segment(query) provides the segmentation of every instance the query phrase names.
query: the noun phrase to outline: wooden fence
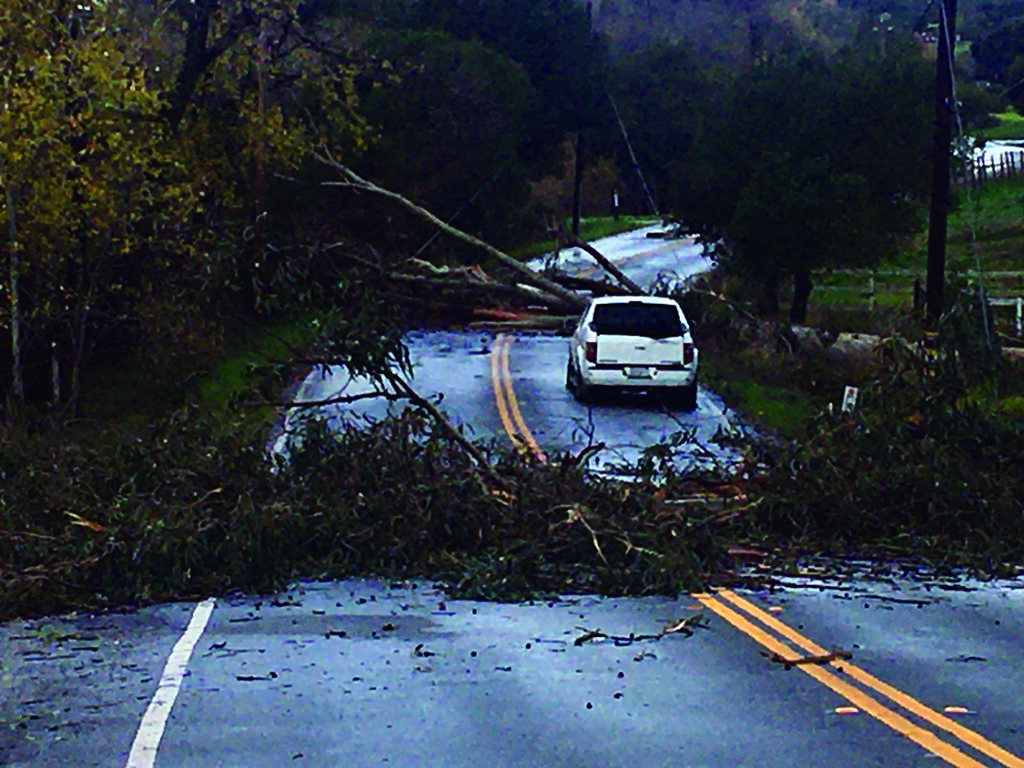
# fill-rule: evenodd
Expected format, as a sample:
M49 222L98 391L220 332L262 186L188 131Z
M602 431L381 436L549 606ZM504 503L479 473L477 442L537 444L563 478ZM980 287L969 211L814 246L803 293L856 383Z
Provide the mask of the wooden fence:
M915 284L918 290L924 287L924 274L913 270L870 270L832 269L815 273L815 292L832 292L853 293L864 298L870 310L874 311L878 296L883 293L901 293L914 300ZM982 280L989 306L1000 310L1011 309L1010 313L1001 311L994 314L998 323L1010 325L1015 328L1017 336L1024 336L1024 271L997 271L979 272L971 270L959 274L973 281ZM841 281L846 284L825 283L824 278Z
M992 157L979 159L966 164L958 181L976 186L990 180L1016 177L1024 175L1024 149L1018 152L1006 152Z

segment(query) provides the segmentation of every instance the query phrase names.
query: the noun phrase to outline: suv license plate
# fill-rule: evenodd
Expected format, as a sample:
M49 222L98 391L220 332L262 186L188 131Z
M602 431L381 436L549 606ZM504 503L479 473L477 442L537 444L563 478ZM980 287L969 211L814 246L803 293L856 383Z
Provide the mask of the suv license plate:
M652 378L650 369L646 367L628 367L626 370L626 374L628 378Z

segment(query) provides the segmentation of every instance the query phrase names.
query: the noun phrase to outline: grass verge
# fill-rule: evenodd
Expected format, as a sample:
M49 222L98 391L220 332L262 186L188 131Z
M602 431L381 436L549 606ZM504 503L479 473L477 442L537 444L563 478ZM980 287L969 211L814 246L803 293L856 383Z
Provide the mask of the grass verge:
M724 349L717 344L702 349L702 376L706 385L722 398L729 407L742 415L744 420L758 428L791 440L805 439L809 427L822 408L822 401L809 393L779 381L785 365L781 360L776 365L754 364L748 359L728 357Z
M998 121L998 125L978 131L979 138L990 140L1005 140L1024 139L1024 116L1019 115L1015 110L993 115Z

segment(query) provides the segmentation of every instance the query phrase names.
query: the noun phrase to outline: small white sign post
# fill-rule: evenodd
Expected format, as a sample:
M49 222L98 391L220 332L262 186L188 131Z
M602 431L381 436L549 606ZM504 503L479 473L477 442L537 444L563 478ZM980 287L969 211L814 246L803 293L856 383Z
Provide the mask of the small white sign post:
M857 387L847 386L845 388L841 409L843 413L849 413L853 411L856 405L857 397L859 391Z

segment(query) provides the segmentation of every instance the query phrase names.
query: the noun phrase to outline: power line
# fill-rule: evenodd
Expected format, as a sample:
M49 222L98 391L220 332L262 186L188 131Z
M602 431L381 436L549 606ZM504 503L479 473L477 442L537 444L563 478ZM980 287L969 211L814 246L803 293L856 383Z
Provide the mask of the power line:
M984 281L981 268L977 234L978 224L978 209L974 202L971 190L971 185L968 181L966 188L968 207L971 212L970 224L971 228L971 240L972 250L975 262L975 269L978 276L979 300L986 341L986 345L991 345L988 311ZM963 147L967 144L957 95L954 71L953 41L949 40L949 26L947 22L941 25L947 36L946 45L950 77L951 101L951 107L956 121L958 146ZM945 7L943 3L940 12L945 20Z
M651 209L655 216L660 216L657 205L654 200L640 167L630 141L626 127L621 117L615 101L610 92L606 90L606 94L611 104L627 147L631 160L632 164L640 179L645 193Z
M462 212L472 204L475 200L497 176L504 167L504 165L499 171L495 171L468 200L464 203L462 207L449 218L446 223L450 225ZM440 230L437 230L417 251L414 255L414 258L418 257L425 249L429 247L440 234Z

